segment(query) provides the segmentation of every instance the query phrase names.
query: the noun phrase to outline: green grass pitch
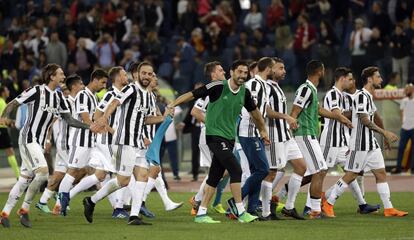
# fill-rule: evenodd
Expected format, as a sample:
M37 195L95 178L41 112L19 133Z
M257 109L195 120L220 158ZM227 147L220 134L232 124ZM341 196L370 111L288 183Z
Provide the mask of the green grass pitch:
M384 218L381 210L380 214L362 215L356 214L356 203L349 192L345 193L338 201L335 208L336 218L330 219L299 221L291 220L264 222L258 222L247 224L242 224L235 221L231 221L209 210L211 217L222 221L222 223L210 225L193 223L193 217L189 215L189 205L187 201L193 193L170 193L172 200L185 202L183 207L173 212L165 212L158 194L153 192L149 197L146 204L156 215L156 219L147 221L152 222L153 226L128 226L124 220L115 220L111 218L111 209L108 201L104 200L98 204L95 210L94 220L92 224L87 223L83 216L83 207L81 203L83 197L93 193L82 193L71 202L71 209L67 217L47 215L43 214L32 205L31 216L33 229L26 229L20 225L14 209L11 218L12 227L8 229L0 228L0 240L12 240L59 239L57 240L74 239L82 240L105 239L139 239L143 240L152 239L184 240L217 239L310 239L414 239L414 193L392 193L393 204L399 209L409 211L409 216L404 218ZM368 193L366 197L369 203L379 203L380 199L376 193ZM296 205L298 210L302 210L306 194L300 192ZM5 202L8 194L2 193L0 197L1 207ZM223 202L229 196L227 192L224 196Z

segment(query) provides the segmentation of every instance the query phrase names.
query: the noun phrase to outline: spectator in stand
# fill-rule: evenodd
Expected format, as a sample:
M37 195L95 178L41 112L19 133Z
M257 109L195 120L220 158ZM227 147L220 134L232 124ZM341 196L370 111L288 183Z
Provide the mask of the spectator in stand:
M143 18L144 24L144 29L147 31L157 29L161 26L162 23L164 18L162 10L159 3L154 0L145 0L143 9L144 13L144 20Z
M194 29L200 25L198 15L196 9L195 3L192 1L188 1L187 5L185 10L181 16L180 20L180 27L183 34L187 37L189 36L193 29Z
M288 8L289 19L293 19L291 20L297 19L299 15L300 15L303 10L305 6L304 1L302 0L293 0L289 1L289 10Z
M196 28L192 31L191 36L191 44L195 50L196 54L196 55L198 58L202 58L205 52L206 48L203 38L203 33L201 29L202 28Z
M17 66L18 66L20 55L18 49L15 48L12 40L10 39L8 39L0 60L0 68L5 69L6 69L9 71Z
M272 2L268 9L267 8L266 19L266 24L267 28L271 31L275 30L278 25L279 27L280 22L285 18L285 11L284 6L282 2L282 0L272 0Z
M141 45L141 41L140 28L138 24L133 24L131 28L131 30L130 34L126 36L127 37L122 39L125 47L137 46Z
M104 10L105 8L102 18L105 26L104 31L112 33L114 33L116 29L117 14L114 4L110 1L108 1L105 5Z
M226 36L235 28L236 18L229 2L227 1L223 1L221 2L216 7L216 9L208 13L200 19L200 22L204 24L208 24L210 26L212 22L216 23L221 30Z
M35 57L38 58L39 58L39 54L41 50L44 50L49 41L49 39L45 36L43 36L43 29L41 28L39 28L35 30L35 36L33 39L28 42L28 44L27 48L31 49L33 52Z
M46 54L47 59L47 63L54 63L59 65L60 66L64 69L65 69L67 62L67 51L65 45L60 41L59 37L58 32L52 32L50 36L50 41L46 46L45 52Z
M108 33L104 33L102 37L99 39L97 44L95 47L95 53L97 57L99 66L103 68L109 68L115 66L117 54L121 51L120 50L118 46L113 40L112 36Z
M261 12L257 3L253 2L251 5L250 11L249 12L246 16L244 20L244 25L248 30L253 31L257 29L262 27L263 21L263 16Z
M84 38L79 38L78 41L77 45L78 45L76 49L70 53L69 57L69 61L70 63L74 63L77 67L77 72L78 74L84 81L89 78L89 77L92 72L97 60L95 56L91 51L86 48L86 42Z
M222 30L217 23L213 21L213 23L212 21L207 29L206 42L206 44L207 48L209 57L213 59L216 59L220 57L223 52L225 44L225 35Z
M325 76L322 81L320 85L326 89L330 88L332 84L333 74L334 69L337 65L336 50L336 46L339 42L337 37L330 23L326 20L322 20L320 24L320 29L317 47L317 51L319 59L324 63L325 71Z
M402 127L401 126L400 140L398 150L397 164L396 168L392 169L391 173L397 174L402 172L402 165L403 155L408 142L411 138L411 151L410 155L411 165L411 174L414 174L414 147L413 149L414 143L414 85L410 84L406 86L405 91L407 96L401 101L400 108Z
M152 62L155 64L159 64L158 59L160 55L162 48L160 40L159 40L157 31L153 30L152 30L147 33L147 38L144 40L142 48L141 47L142 51L143 58L147 60L148 61Z
M118 43L124 43L130 37L132 30L132 21L125 15L125 11L121 6L119 9L118 7L116 11L117 15L117 19L115 24L116 28L116 33L115 31L116 37L117 44Z
M402 24L398 24L395 26L395 30L391 38L390 44L392 59L392 71L400 73L404 85L408 83L408 70L409 64L410 58L409 60L410 48L410 39L408 38L403 30Z
M83 10L79 11L78 18L76 26L77 32L77 36L80 37L89 38L95 40L96 40L98 36L97 33L97 22L96 20L97 16L97 12L96 8L92 7L87 7L85 13Z
M387 84L385 85L384 90L397 90L399 86L401 83L401 78L399 74L397 72L393 72L389 77L389 80Z
M355 20L355 30L351 33L349 45L349 48L351 52L351 68L353 72L358 76L367 65L372 63L366 63L366 50L363 45L368 42L371 38L372 31L368 28L364 27L364 21L360 18L355 19Z
M197 14L198 12L199 17L203 17L210 13L210 12L212 8L210 4L210 0L199 0L198 3Z
M401 22L408 18L408 20L411 16L412 12L409 10L408 5L408 1L406 0L400 0L396 2L398 3L397 4L395 12L395 16L396 22Z
M316 31L313 25L310 24L308 16L305 14L300 14L297 20L298 24L296 31L295 38L293 46L297 62L297 66L299 73L299 79L305 79L305 73L306 65L311 59L312 50L312 46L316 43Z
M352 16L357 17L357 18L361 17L364 13L365 8L366 0L351 0L350 3L351 10L352 12ZM342 1L344 0L339 0Z
M325 19L329 19L331 11L331 5L329 1L327 0L319 0L317 4L318 4L319 11L320 15L320 18Z
M390 37L389 36L389 35L392 29L392 25L391 21L389 17L386 13L382 11L382 5L380 1L375 1L372 6L372 14L370 17L370 26L371 28L376 27L378 27L381 32L382 33L384 38Z
M371 64L376 66L380 68L381 72L387 75L389 75L385 72L386 70L386 66L385 68L386 63L384 59L387 45L383 37L382 37L380 29L378 27L374 27L372 30L371 38L368 42L364 43L363 47L366 49L367 59L367 61Z

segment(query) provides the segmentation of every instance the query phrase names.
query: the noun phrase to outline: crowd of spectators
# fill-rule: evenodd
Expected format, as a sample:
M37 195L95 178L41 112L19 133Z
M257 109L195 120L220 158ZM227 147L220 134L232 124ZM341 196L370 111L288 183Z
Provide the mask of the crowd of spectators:
M175 90L182 92L192 89L197 82L206 82L202 68L207 61L220 60L226 70L232 61L240 58L254 60L262 56L279 56L285 60L288 72L285 84L294 88L304 81L305 63L312 58L321 59L325 64L327 74L321 87L329 88L332 83L332 70L339 65L352 67L354 74L359 75L363 67L374 64L379 66L385 79L395 71L401 74L401 86L408 82L414 82L414 0L292 0L160 0L36 0L32 1L18 0L0 0L0 79L11 90L10 98L15 97L25 85L29 84L38 76L40 68L47 63L54 62L64 67L66 74L77 73L87 82L91 71L97 66L104 68L121 65L127 68L134 61L150 60L156 67L158 76L168 81Z

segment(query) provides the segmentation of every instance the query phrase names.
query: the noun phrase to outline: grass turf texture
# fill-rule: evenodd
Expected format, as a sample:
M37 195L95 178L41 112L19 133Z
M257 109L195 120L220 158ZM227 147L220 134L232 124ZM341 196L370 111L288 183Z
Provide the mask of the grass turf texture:
M154 224L150 226L128 226L125 220L111 219L112 210L107 200L100 201L95 209L94 220L92 224L87 223L83 215L82 198L93 193L84 193L77 196L71 203L71 208L67 217L47 215L40 212L33 204L30 216L33 225L33 229L26 229L20 225L16 212L17 208L13 210L10 218L12 226L9 230L0 226L0 239L4 240L21 239L25 240L46 239L85 239L89 240L98 239L178 239L182 240L189 239L289 239L414 239L414 206L413 201L414 193L392 193L393 204L398 208L409 212L409 216L402 218L384 218L382 208L379 214L361 215L356 213L356 203L348 191L339 199L335 208L336 219L330 219L299 221L289 220L281 221L259 222L247 224L242 224L235 221L231 221L209 209L210 216L217 220L221 220L222 224L197 224L193 222L193 217L189 215L190 208L187 201L193 193L170 193L172 199L185 202L184 207L172 212L165 212L160 199L157 193L152 193L147 200L147 207L156 214L156 218L152 220L145 220ZM380 202L379 196L375 193L368 193L366 197L368 202L372 204ZM305 198L305 193L300 193L296 204L298 211L302 211ZM2 193L0 197L1 207L5 202L8 194ZM230 195L226 193L223 199L223 204ZM50 208L55 203L51 200ZM20 206L21 202L16 206Z

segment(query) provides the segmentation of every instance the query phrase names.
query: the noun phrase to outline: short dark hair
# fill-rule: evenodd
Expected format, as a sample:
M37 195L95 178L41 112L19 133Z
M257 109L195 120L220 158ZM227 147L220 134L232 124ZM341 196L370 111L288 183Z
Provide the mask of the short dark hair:
M129 66L128 71L129 72L132 74L132 73L136 72L140 63L137 61L134 62Z
M232 63L231 70L235 71L233 70L235 70L240 66L246 66L248 68L249 66L247 62L243 60L236 60Z
M130 66L130 70L131 74L136 73L134 72L139 72L142 67L145 66L151 66L153 69L153 65L150 62L146 61L144 61L140 63L136 62L134 63Z
M66 85L69 91L73 91L72 90L73 85L83 80L81 78L79 75L75 74L72 75L68 76L66 79Z
M276 63L280 63L284 64L284 63L283 59L277 57L273 57L273 61Z
M323 67L323 63L321 61L317 60L312 60L308 62L306 66L306 72L308 76L312 76L312 75L316 74L316 73L319 69Z
M123 69L122 67L118 66L114 67L112 67L108 72L109 78L111 81L115 81L114 80L119 74Z
M257 64L258 70L260 72L261 72L265 70L267 68L272 66L274 61L273 60L272 58L268 57L264 57L260 59L259 60Z
M92 73L90 79L90 81L93 81L93 79L97 79L108 78L108 75L106 71L102 69L98 68L99 69L95 69Z
M249 67L249 71L251 71L255 68L257 67L257 61L254 61L250 63L248 69Z
M350 73L352 73L351 69L344 67L339 67L335 69L334 74L334 78L336 82L337 80L338 82L339 78L347 76Z
M205 64L204 69L204 74L206 79L211 80L211 73L215 70L216 66L220 66L222 64L218 61L212 61L214 62L209 62Z
M0 87L0 95L4 94L3 93L7 88L7 86L3 85L1 86Z
M38 83L41 84L49 84L51 77L55 75L57 70L62 67L59 66L59 65L52 63L50 63L43 67L41 74L42 78L41 82Z
M362 83L361 87L367 84L368 80L368 78L373 76L375 72L379 71L379 68L374 66L370 66L370 67L365 68L362 70L361 77L361 83Z
M390 80L392 80L396 78L399 74L398 72L392 72L389 77Z

